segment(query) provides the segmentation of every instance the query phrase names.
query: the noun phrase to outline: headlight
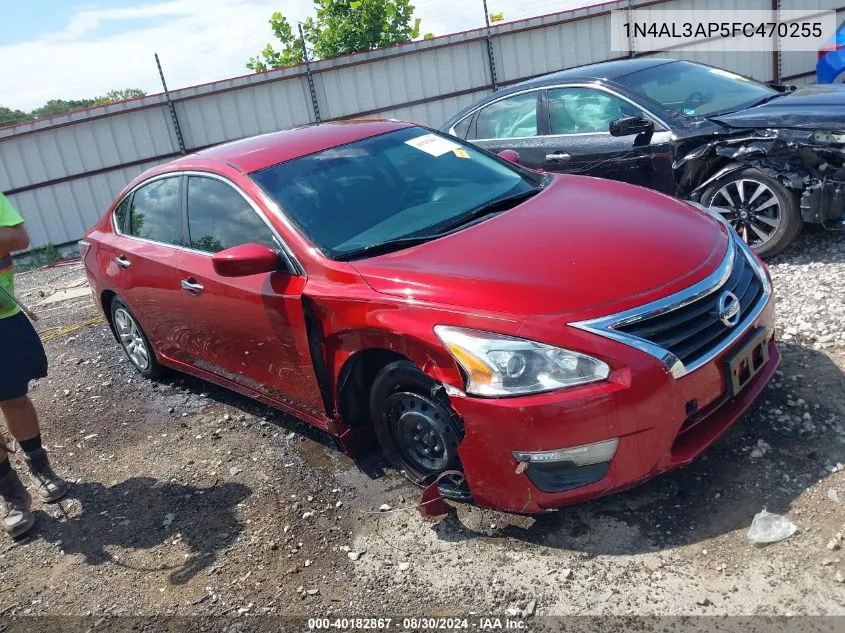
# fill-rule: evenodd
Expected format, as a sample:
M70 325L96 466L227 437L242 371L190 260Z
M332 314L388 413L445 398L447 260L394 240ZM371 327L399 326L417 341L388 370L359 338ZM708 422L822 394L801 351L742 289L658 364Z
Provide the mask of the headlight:
M467 374L466 393L483 396L508 396L537 393L599 381L607 379L611 369L606 363L586 355L532 341L482 331L438 325L433 330Z

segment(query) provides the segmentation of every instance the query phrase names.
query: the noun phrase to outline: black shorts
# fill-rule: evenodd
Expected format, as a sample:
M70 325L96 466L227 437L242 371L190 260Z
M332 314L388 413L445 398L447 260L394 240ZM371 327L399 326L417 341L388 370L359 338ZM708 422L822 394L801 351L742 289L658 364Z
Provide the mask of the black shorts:
M27 317L22 312L14 316L0 319L0 402L16 399L27 395L30 381L46 377L48 368L48 362L41 340Z

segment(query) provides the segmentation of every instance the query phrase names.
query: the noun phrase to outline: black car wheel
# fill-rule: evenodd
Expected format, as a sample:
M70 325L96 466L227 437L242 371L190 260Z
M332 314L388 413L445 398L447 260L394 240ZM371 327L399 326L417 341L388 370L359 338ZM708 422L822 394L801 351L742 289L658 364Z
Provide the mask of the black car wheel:
M428 485L446 470L462 470L457 450L463 435L463 425L438 383L425 374L409 361L396 361L385 366L375 378L370 397L370 406L375 433L387 457L408 479L419 485Z
M114 297L111 303L111 322L115 333L127 357L138 372L146 378L155 378L160 375L161 369L149 340L132 312L120 298Z
M756 169L750 168L732 174L717 181L705 190L701 199L703 205L722 215L746 242L761 256L772 256L782 251L798 236L803 224L796 197L779 182Z

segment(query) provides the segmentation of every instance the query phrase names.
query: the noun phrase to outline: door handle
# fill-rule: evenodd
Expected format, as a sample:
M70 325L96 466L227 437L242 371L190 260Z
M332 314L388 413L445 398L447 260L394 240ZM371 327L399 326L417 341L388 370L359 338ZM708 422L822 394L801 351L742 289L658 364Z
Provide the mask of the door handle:
M114 258L114 262L121 268L126 269L130 268L132 264L126 257L122 255Z
M556 153L547 154L544 159L549 162L566 162L572 158L571 154L563 152L554 152Z
M198 294L204 291L204 286L200 284L193 278L189 278L181 280L181 287L190 293L194 294Z

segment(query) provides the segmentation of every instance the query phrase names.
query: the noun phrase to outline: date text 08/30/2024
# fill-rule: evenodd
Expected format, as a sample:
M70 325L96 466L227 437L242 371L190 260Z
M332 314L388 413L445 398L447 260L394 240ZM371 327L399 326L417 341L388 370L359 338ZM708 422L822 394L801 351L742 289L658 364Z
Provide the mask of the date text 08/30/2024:
M422 630L478 630L482 631L505 630L524 630L527 626L525 619L494 616L479 616L470 618L448 618L428 617L388 618L308 618L308 629L313 631L326 630L347 630L352 631L375 630L405 630L409 631Z

